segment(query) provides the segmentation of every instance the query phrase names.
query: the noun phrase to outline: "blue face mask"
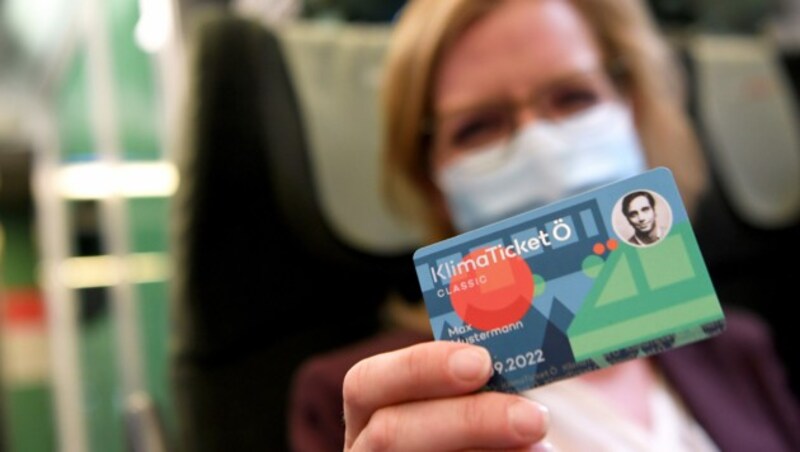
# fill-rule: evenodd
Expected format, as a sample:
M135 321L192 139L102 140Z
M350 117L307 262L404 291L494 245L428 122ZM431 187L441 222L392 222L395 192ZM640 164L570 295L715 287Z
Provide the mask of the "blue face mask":
M538 121L517 132L509 141L471 152L440 170L436 176L436 182L445 197L454 226L461 233L583 191L638 174L647 168L629 110L621 104L606 103L556 124Z

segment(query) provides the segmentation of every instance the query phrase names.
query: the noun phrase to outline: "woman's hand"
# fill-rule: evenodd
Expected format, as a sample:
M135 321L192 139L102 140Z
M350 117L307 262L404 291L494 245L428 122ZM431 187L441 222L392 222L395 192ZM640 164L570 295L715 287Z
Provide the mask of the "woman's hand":
M487 351L481 347L444 341L419 344L403 349L370 357L353 366L346 375L343 390L346 429L345 451L372 451L376 450L419 451L494 450L537 450L541 445L536 445L546 434L548 419L546 408L520 396L491 392L474 393L488 381L492 373L491 359Z

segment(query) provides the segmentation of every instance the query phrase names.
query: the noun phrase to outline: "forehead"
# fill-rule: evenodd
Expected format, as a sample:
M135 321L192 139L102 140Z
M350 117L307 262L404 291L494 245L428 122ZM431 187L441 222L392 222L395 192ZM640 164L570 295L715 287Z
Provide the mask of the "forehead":
M539 84L543 85L573 73L598 67L601 56L590 29L577 10L566 0L503 0L501 5L467 29L444 53L434 79L434 110L444 112L470 106L488 98L501 96L520 97L528 95L531 88Z
M630 205L630 209L633 210L640 209L644 207L649 207L650 203L648 199L645 195L639 195L632 199Z

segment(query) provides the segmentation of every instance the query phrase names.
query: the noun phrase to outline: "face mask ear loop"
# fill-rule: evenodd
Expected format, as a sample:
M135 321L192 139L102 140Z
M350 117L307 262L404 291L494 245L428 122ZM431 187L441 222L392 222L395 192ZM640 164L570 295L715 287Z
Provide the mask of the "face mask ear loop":
M617 100L627 103L631 103L629 98L631 79L631 73L628 65L624 57L616 56L609 59L604 66L606 73L611 81L614 88Z
M419 139L419 149L421 149L420 161L421 167L421 174L427 176L430 180L434 180L435 175L432 162L433 156L433 143L434 141L432 129L428 130L422 129Z

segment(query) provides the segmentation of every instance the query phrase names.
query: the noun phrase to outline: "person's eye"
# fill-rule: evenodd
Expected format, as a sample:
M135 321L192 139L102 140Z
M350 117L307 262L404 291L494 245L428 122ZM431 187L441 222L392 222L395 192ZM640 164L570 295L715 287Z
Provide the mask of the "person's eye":
M450 140L451 145L455 147L467 149L477 147L501 140L506 137L512 127L507 113L499 110L472 113L461 120L455 128Z
M549 103L552 116L558 119L567 117L585 110L596 105L600 102L602 97L597 91L590 88L582 88L574 87L557 90L552 96Z

